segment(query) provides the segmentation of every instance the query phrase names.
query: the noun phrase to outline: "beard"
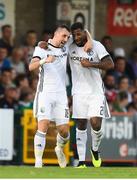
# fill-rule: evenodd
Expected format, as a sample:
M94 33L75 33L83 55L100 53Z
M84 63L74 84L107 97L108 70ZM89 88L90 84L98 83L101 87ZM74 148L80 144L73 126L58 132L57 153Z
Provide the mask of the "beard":
M105 85L105 87L109 90L110 90L114 89L114 85Z

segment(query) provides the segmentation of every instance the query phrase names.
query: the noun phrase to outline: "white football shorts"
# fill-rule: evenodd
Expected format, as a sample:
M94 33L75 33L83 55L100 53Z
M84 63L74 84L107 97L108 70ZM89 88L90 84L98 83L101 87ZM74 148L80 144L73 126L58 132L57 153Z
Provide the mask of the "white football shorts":
M106 99L104 95L85 95L79 94L81 95L73 95L73 113L72 118L83 119L88 119L94 117L98 117L107 118L105 119L110 118L110 113L108 105Z
M36 93L34 101L33 110L34 117L36 117L38 121L47 119L45 120L55 121L56 125L68 124L69 120L69 112L68 103L67 99L66 92L50 93L45 93L43 90L42 92L38 92Z

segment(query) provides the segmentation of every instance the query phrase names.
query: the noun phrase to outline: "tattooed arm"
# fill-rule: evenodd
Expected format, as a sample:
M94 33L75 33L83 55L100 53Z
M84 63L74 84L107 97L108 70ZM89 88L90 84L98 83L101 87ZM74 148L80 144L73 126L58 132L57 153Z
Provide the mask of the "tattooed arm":
M84 67L91 67L100 69L105 70L113 69L114 68L114 64L111 57L109 56L111 55L106 55L108 56L103 57L100 62L93 62L86 59L84 59L81 61L81 65Z

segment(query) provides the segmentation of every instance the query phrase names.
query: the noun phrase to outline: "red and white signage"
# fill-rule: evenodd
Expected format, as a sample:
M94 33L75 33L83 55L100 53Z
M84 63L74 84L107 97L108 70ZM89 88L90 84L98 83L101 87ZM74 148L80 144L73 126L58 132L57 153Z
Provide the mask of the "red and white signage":
M111 0L113 1L108 1L108 6L107 23L107 30L109 35L127 35L125 36L132 35L137 35L137 1L134 1L134 3L129 5L127 4L120 4L116 1L118 0Z

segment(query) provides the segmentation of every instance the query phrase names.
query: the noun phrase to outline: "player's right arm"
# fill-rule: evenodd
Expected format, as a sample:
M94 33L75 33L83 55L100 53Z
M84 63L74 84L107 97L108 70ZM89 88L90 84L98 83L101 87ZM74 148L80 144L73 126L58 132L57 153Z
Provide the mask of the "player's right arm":
M44 50L45 49L39 48L41 47L36 47L34 53L33 54L33 58L32 58L30 63L29 66L29 70L32 71L37 69L41 66L46 63L50 63L54 61L55 57L51 55L47 56Z

